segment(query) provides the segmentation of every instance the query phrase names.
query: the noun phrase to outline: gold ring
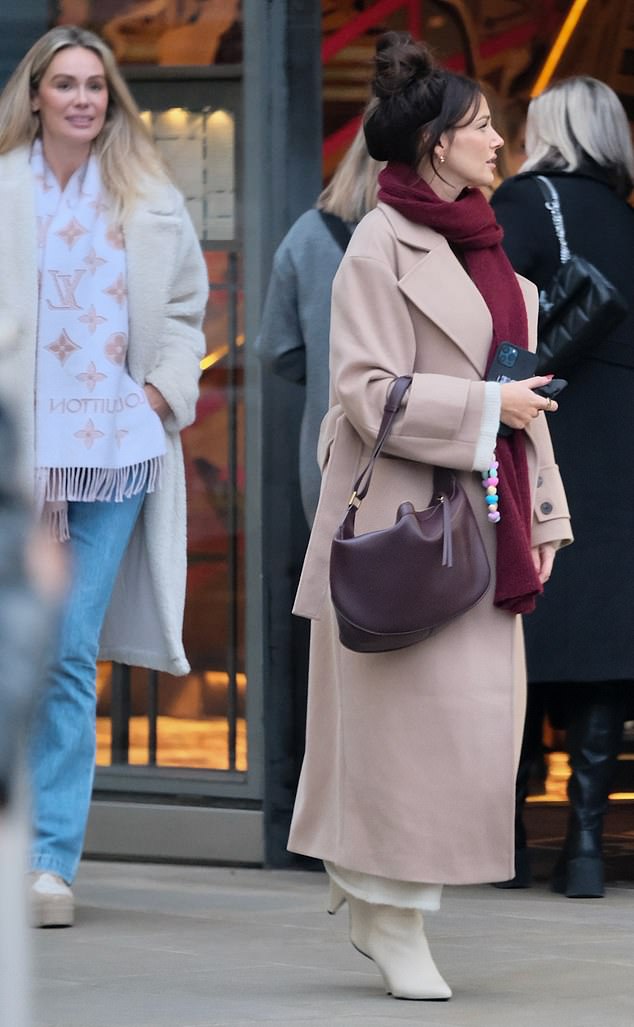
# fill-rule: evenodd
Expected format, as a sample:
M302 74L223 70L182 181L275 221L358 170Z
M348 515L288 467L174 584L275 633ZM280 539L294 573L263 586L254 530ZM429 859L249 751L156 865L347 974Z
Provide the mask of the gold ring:
M547 404L545 408L547 412L551 410L552 406L552 397L548 397L547 400Z

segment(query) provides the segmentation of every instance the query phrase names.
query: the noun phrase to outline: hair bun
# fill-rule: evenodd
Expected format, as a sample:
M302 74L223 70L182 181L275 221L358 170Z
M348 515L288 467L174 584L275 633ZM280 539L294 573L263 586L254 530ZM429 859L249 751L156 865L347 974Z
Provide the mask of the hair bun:
M410 34L393 31L381 35L377 42L374 61L375 73L372 83L374 95L380 99L388 98L400 93L413 83L429 77L435 70L435 63L429 50L423 43L416 42Z

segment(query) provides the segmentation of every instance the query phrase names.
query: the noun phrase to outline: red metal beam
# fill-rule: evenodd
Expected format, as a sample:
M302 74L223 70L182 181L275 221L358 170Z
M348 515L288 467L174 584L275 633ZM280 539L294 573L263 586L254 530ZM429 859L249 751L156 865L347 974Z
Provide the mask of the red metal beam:
M322 63L326 62L355 39L404 6L408 7L410 20L415 6L408 0L379 0L370 9L356 16L338 30L324 40L321 51Z

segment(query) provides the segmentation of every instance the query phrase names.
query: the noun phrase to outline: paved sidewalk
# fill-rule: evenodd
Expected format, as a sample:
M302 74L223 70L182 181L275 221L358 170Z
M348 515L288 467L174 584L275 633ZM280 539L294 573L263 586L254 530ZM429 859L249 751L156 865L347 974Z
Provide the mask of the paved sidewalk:
M384 995L376 967L355 952L347 940L346 910L331 918L324 913L325 877L320 873L85 862L75 887L79 907L74 929L31 931L35 982L33 1027L250 1027L259 1023L287 1027L386 1027L409 1022L431 1027L634 1027L634 888L631 883L610 887L604 900L570 900L550 894L543 884L524 892L505 892L487 886L446 889L441 913L426 917L427 929L438 966L453 988L455 997L448 1003L399 1002Z

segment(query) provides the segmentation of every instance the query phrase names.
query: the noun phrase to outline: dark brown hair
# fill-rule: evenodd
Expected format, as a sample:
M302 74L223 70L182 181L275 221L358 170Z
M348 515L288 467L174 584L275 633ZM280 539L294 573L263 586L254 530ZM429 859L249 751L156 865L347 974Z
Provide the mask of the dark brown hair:
M381 36L376 44L375 73L372 83L374 99L370 101L364 116L364 129L369 152L375 160L398 161L415 168L425 156L434 164L434 150L443 133L451 132L471 111L475 117L482 90L475 81L438 67L425 44L415 41L409 34L390 31Z

